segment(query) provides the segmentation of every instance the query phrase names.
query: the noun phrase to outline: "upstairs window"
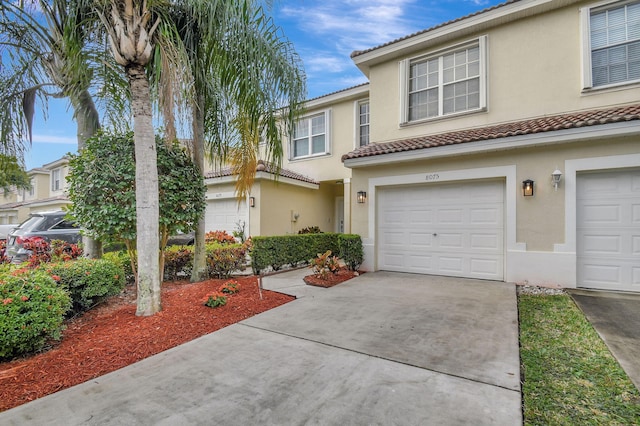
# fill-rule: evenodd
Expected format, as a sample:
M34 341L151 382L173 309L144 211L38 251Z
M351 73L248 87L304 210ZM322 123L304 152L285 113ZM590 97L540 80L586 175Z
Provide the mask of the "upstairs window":
M469 111L479 110L485 107L485 42L485 37L473 42L437 54L402 62L407 69L401 71L401 75L406 79L407 95L403 102L404 107L403 122L410 122L439 117Z
M60 168L58 168L51 171L51 190L53 191L57 191L62 189L61 182L61 178L62 174Z
M370 114L369 113L370 109L368 100L364 101L357 102L357 130L358 146L363 146L368 145L370 141L369 130L370 119L369 118Z
M307 117L301 119L296 123L292 140L291 153L291 158L295 159L325 154L329 153L328 136L328 113L325 112Z
M587 76L585 87L596 87L636 81L640 81L640 1L633 2L618 2L601 7L588 10L588 30L590 66L584 67L591 72Z

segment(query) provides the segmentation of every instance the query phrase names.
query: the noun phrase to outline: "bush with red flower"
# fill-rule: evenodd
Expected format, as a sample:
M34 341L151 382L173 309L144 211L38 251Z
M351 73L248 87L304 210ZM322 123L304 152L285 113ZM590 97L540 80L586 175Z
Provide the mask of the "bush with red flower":
M50 275L43 271L24 268L19 269L1 268L0 273L0 360L10 359L19 355L39 350L44 346L49 339L59 339L65 315L71 306L71 299L67 291L58 284Z

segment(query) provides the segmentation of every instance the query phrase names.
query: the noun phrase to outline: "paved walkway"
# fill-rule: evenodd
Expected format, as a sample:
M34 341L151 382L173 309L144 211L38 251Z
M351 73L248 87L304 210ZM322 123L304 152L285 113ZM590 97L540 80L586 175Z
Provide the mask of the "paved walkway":
M513 285L495 282L393 273L368 273L330 289L305 286L300 279L309 270L299 270L263 278L263 287L298 295L297 300L91 381L40 399L0 414L0 424L119 425L181 425L185 424L276 425L306 424L315 425L517 425L522 424L517 324L516 293Z
M640 294L601 291L571 290L570 293L572 297L594 327L636 387L640 390Z

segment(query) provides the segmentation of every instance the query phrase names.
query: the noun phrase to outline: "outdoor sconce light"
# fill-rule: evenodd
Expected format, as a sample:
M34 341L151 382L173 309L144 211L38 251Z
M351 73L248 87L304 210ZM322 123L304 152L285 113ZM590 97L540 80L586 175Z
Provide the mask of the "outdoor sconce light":
M253 208L254 206L255 208L255 197L249 197L249 206Z
M523 196L527 197L528 196L533 196L534 194L534 181L529 179L522 181L523 186L522 187L523 192Z
M357 203L362 204L366 202L366 199L367 195L365 191L358 191L357 194Z
M559 184L562 176L562 172L558 169L556 169L552 174L552 184L554 187L557 192L558 186Z

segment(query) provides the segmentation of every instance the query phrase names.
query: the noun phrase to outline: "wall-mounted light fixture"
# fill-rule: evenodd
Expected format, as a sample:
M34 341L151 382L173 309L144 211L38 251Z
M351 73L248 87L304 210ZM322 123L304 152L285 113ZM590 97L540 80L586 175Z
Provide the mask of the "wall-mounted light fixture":
M367 195L365 191L358 191L357 194L357 203L362 204L366 202Z
M554 187L557 192L558 186L559 184L562 176L562 172L558 169L556 169L552 174L552 184Z
M255 197L249 197L249 206L251 207L255 207Z
M522 181L522 184L523 196L527 197L528 196L533 196L534 194L534 181L530 179L529 179Z

